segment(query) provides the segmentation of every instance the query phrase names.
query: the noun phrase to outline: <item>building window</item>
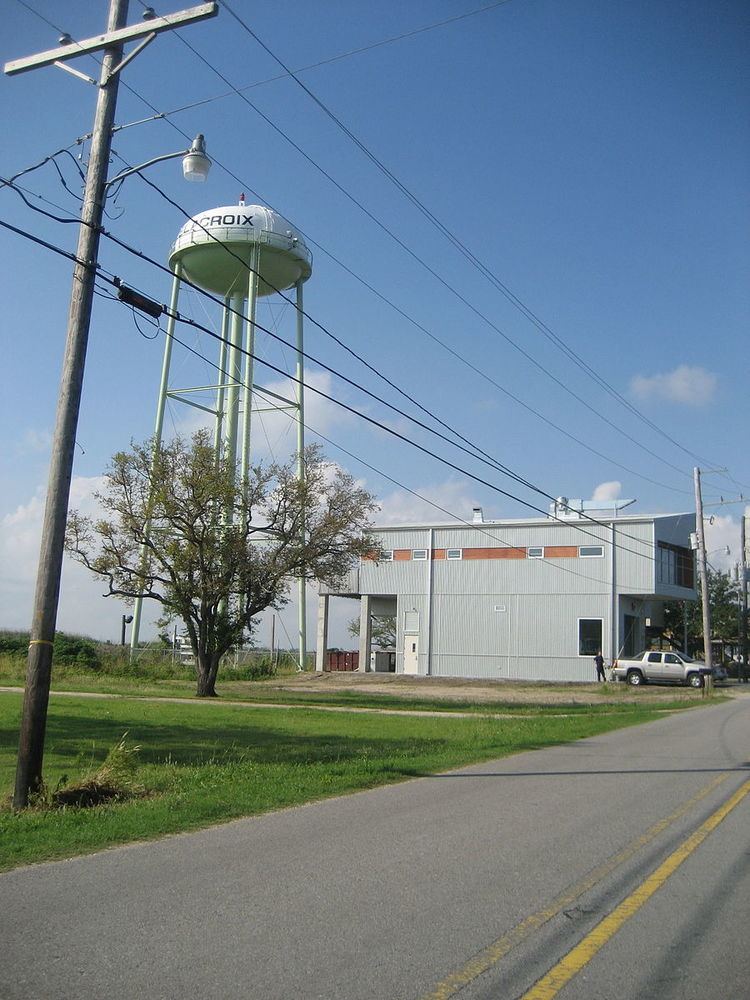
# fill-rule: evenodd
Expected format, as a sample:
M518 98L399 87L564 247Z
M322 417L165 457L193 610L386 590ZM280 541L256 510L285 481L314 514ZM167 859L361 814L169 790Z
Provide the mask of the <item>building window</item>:
M393 550L384 549L380 551L379 560L377 561L386 562L393 561L394 555Z
M602 650L603 619L578 619L578 656L594 656Z
M458 548L450 548L446 550L446 560L458 560L462 559L462 549Z
M539 559L544 558L544 547L527 547L527 557L530 559Z
M604 547L600 545L579 546L579 556L583 558L599 557L603 557Z
M664 583L691 589L694 587L694 553L689 549L659 541L656 553L656 572L657 582Z
M412 552L412 559L415 561L423 561L427 560L427 549L413 549Z

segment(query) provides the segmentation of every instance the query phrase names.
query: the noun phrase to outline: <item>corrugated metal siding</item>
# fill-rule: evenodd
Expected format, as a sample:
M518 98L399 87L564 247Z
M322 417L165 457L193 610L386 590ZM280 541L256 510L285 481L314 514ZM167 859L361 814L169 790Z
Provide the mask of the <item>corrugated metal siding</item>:
M592 680L595 675L591 656L578 657L578 618L602 618L603 645L607 647L610 624L610 603L608 595L595 594L525 595L512 594L443 596L433 600L434 616L432 634L434 652L431 661L432 674L468 677L512 677L524 679ZM504 612L494 610L495 606L506 607Z
M506 658L447 656L438 655L433 658L432 675L437 676L462 677L468 679L497 679L542 680L557 682L569 682L594 681L596 677L593 661L576 658Z
M655 593L655 569L653 525L649 523L635 523L616 523L616 576L618 591L625 593L640 594Z
M433 613L432 636L433 647L443 654L478 654L508 656L510 651L510 610L507 598L496 597L483 594L437 596L433 597ZM495 611L495 606L504 608L504 611Z
M467 594L522 593L554 595L563 592L588 592L592 590L601 591L609 586L609 567L607 558L590 558L565 560L528 559L522 560L455 560L433 563L434 582L433 587L435 594Z

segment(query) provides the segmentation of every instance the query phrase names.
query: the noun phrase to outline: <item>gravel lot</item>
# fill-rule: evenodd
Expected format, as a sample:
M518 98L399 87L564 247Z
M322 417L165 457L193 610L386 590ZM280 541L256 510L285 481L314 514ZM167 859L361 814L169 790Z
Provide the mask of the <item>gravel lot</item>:
M308 693L319 692L360 691L367 694L390 695L409 698L436 698L468 702L501 701L529 704L595 704L604 702L633 703L647 699L651 701L700 700L701 692L686 688L650 685L646 688L634 690L623 683L604 684L528 682L500 680L495 681L409 676L379 673L327 672L320 674L303 673L295 678L267 682L263 685L273 689Z

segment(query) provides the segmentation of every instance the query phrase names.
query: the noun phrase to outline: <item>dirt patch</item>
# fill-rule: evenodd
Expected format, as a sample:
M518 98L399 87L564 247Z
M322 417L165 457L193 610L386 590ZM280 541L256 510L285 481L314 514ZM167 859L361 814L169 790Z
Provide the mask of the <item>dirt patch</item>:
M550 683L546 682L496 680L468 680L460 678L426 677L376 673L360 674L352 672L326 672L322 673L304 673L295 677L272 681L253 682L255 692L262 688L300 693L325 693L356 692L419 699L425 698L477 703L502 701L510 703L547 705L562 704L642 703L646 699L651 702L700 699L701 692L685 688L649 686L647 690L634 690L623 684Z

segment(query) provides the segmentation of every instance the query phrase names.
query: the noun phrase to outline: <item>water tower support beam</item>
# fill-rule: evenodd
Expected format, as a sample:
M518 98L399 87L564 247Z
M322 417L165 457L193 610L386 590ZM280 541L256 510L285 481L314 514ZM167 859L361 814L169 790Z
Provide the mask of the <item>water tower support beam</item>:
M241 374L239 349L242 343L242 333L244 297L241 293L231 295L230 340L227 359L227 388L225 396L225 434L224 454L226 459L236 465L237 457L237 435L239 404L239 391Z
M179 262L175 266L170 298L169 311L165 336L165 344L153 439L152 464L161 445L166 404L169 388L169 379L174 335L181 283L181 268ZM139 596L135 601L134 605L130 647L132 658L138 646L143 603L143 597ZM140 565L141 573L145 572L148 557L145 545L141 547ZM146 536L150 530L151 518L149 513L145 526Z
M219 360L218 383L216 402L216 414L214 436L214 448L217 464L221 456L225 398L227 379L227 346L229 330L229 297L225 297L222 315L221 338Z
M253 249L248 275L247 312L245 327L245 345L243 391L243 415L240 472L243 491L245 493L249 474L252 412L255 339L255 325L258 289L259 255L259 246L256 242ZM247 514L243 509L243 520Z
M303 307L303 280L296 281L296 334L297 357L296 362L297 441L297 475L302 484L305 479L304 449L305 445L304 428L304 359L303 322L304 318ZM301 572L298 583L298 616L299 662L300 670L304 669L306 657L306 581L304 572ZM304 512L300 522L301 540L304 546L306 530Z

